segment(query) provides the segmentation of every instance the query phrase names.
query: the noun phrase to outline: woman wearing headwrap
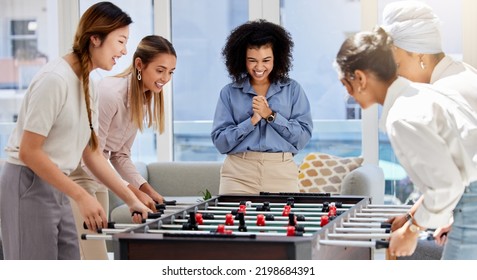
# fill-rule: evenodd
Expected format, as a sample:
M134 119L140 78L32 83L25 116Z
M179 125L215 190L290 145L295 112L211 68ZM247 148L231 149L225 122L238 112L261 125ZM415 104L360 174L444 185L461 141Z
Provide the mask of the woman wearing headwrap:
M458 91L465 99L475 112L477 108L477 69L460 61L456 61L442 51L440 28L440 21L429 6L421 2L415 1L399 1L388 4L385 8L383 14L383 28L392 38L395 47L393 51L398 68L398 74L414 82L430 83L440 87L444 87ZM417 208L423 201L422 196L415 204L408 215L395 218L390 221L394 222L391 229L395 230L403 225L407 219L413 216ZM457 259L462 249L453 241L449 242L443 254L443 259ZM443 245L446 240L445 235L450 229L450 225L436 229L434 235L438 244ZM466 222L462 225L454 224L454 233L449 235L449 239L453 240L454 236L470 225Z
M477 259L477 198L477 117L476 113L458 92L411 81L397 75L397 67L393 57L391 39L381 28L373 32L360 32L349 38L343 43L336 57L336 63L339 76L348 93L365 109L374 104L383 105L380 123L380 128L386 132L395 153L399 161L423 195L424 199L412 218L402 227L392 232L390 237L389 252L397 256L406 256L412 254L416 247L420 232L426 228L436 228L447 224L454 214L454 226L465 227L463 236L455 236L455 241L461 243L460 254L455 258L468 259Z
M399 1L388 4L385 8L383 14L383 23L382 27L391 37L395 46L394 55L398 68L398 75L402 76L415 82L430 83L439 86L450 88L459 92L466 100L473 109L477 111L477 70L471 66L461 61L456 61L442 51L440 25L440 21L431 8L424 3L416 1Z

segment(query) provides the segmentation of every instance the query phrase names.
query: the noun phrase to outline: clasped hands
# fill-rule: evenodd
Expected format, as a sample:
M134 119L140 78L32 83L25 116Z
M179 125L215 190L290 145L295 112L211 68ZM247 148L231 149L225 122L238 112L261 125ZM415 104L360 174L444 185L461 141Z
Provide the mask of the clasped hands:
M271 114L272 114L272 110L269 107L267 100L264 96L254 96L252 102L252 108L254 113L252 117L252 124L254 125L259 122L262 118L265 118Z

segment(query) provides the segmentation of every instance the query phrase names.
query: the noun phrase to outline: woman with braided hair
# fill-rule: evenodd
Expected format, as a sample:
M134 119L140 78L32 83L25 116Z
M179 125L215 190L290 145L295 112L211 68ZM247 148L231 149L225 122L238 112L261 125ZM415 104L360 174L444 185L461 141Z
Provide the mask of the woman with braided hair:
M110 2L100 2L87 9L80 20L75 37L72 52L45 65L33 79L24 97L17 124L6 146L8 158L0 178L1 199L0 203L2 238L5 259L80 259L77 232L69 198L75 201L88 228L94 230L107 226L107 217L99 202L84 189L67 176L78 166L81 159L93 174L127 203L132 211L139 211L144 219L150 211L123 183L98 149L98 141L94 130L97 126L97 97L90 88L89 75L92 70L97 69L111 70L117 59L126 54L126 46L131 18L119 8ZM136 215L135 221L141 218Z

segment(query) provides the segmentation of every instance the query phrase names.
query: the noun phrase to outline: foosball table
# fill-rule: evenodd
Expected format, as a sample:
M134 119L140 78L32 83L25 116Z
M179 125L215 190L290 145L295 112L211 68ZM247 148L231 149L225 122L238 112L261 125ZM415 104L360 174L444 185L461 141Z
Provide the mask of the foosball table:
M389 217L402 214L409 210L408 205L372 205L367 197L320 194L286 193L263 193L259 195L220 195L196 204L183 207L179 205L164 205L159 212L149 218L142 224L114 224L107 229L103 229L97 234L84 235L82 239L113 239L115 259L164 259L175 260L182 259L195 260L281 259L320 259L327 260L350 259L373 259L373 249L386 248L391 226L385 222Z

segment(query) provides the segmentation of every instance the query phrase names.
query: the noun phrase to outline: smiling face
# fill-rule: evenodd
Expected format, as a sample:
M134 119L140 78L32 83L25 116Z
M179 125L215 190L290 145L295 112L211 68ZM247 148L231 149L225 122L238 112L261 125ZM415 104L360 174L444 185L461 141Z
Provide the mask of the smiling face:
M174 55L166 53L162 53L155 56L153 60L147 65L143 65L140 58L136 58L136 69L140 69L144 88L145 91L148 90L155 92L161 91L164 85L171 80L173 74L176 67L176 58Z
M105 70L111 70L116 63L116 60L122 56L127 54L126 46L129 36L129 25L121 28L116 29L108 34L102 42L98 37L94 36L91 37L90 50L91 58L93 66L93 69L98 68Z
M273 51L271 45L264 45L259 48L255 47L248 48L246 54L246 67L247 71L251 78L251 83L254 84L268 83L268 77L273 69L274 63L274 58Z

